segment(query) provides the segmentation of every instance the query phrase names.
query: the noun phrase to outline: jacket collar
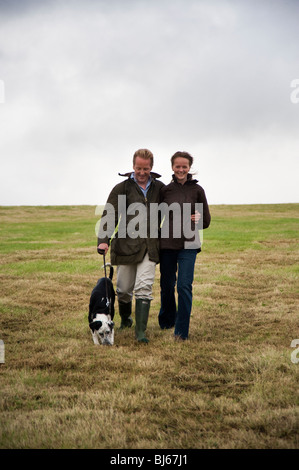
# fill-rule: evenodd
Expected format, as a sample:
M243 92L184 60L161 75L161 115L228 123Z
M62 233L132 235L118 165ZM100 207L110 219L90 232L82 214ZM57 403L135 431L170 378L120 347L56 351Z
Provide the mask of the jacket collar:
M153 179L159 178L162 176L159 174L154 172L150 172L150 174ZM132 171L125 173L121 174L123 173L118 173L119 176L123 176L130 177L132 173Z
M198 182L198 180L192 178L192 174L188 173L187 177L187 181L184 183L191 184L189 183L193 184ZM172 181L178 184L179 184L175 175L173 173L172 177Z

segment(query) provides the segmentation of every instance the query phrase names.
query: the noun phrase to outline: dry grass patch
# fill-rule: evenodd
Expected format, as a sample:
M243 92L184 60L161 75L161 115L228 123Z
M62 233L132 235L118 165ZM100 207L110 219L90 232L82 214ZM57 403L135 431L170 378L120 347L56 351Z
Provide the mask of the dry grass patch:
M5 363L0 365L1 386L0 401L0 448L7 448L197 449L206 448L298 448L298 381L299 365L291 362L291 341L298 337L298 205L212 206L212 225L205 233L203 251L198 257L195 271L194 298L189 341L182 343L173 342L173 331L160 331L157 319L159 308L159 267L157 271L148 330L150 344L142 345L136 343L133 330L118 331L120 320L116 313L115 347L109 348L93 346L87 322L87 313L90 293L98 277L102 276L101 261L95 251L94 226L98 217L92 207L36 208L0 208L1 224L0 236L2 253L0 266L1 290L0 338L5 342Z

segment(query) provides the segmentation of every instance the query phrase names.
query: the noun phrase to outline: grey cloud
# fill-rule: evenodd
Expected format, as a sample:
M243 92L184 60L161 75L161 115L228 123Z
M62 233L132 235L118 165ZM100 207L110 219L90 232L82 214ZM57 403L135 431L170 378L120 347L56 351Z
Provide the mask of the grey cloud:
M134 147L150 146L161 156L166 174L170 174L169 157L178 145L196 153L204 149L212 163L219 162L217 155L225 147L226 156L229 150L223 142L235 141L234 152L240 153L239 142L250 140L252 151L261 144L261 137L274 133L283 148L286 137L294 141L298 124L298 108L290 104L290 81L298 76L298 2L272 1L221 1L201 2L197 0L179 1L78 1L0 2L0 79L5 80L6 102L0 109L0 119L4 136L0 140L0 154L17 160L20 153L32 163L33 172L37 172L35 162L41 162L48 171L41 174L45 182L48 173L60 188L62 179L54 174L72 174L77 181L76 169L82 173L81 158L93 166L104 160L111 174L128 167ZM51 182L47 186L51 198Z

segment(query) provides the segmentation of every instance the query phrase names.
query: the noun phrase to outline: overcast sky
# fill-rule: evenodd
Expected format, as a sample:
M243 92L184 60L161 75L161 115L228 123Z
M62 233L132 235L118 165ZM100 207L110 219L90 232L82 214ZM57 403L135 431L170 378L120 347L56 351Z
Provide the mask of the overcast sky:
M117 173L132 170L132 156L136 149L147 147L155 154L154 170L162 175L161 180L167 184L171 178L170 157L178 150L186 150L194 156L193 169L199 182L204 188L210 204L238 204L299 202L298 177L299 133L299 79L297 100L291 100L292 82L299 77L299 1L295 0L57 0L33 1L0 0L0 205L104 204L112 187L123 179Z

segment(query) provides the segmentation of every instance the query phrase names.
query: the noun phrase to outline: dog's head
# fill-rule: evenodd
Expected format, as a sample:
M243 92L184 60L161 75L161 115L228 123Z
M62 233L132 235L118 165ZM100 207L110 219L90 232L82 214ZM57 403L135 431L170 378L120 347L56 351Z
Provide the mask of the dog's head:
M110 315L101 314L97 314L93 320L93 321L88 324L92 332L93 337L95 344L109 345L113 346L114 342L114 323L111 319Z

